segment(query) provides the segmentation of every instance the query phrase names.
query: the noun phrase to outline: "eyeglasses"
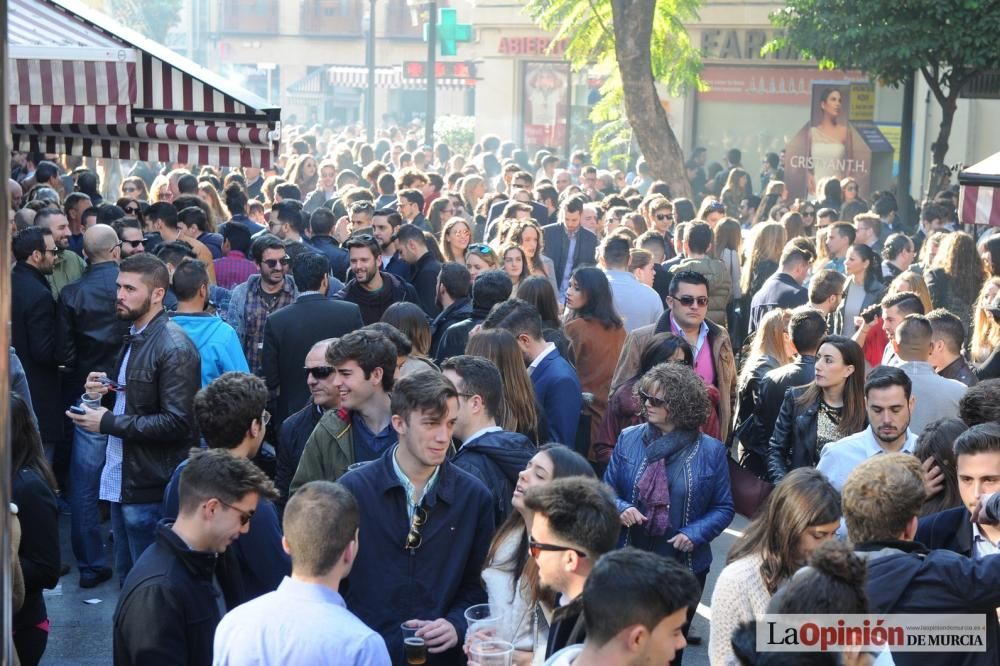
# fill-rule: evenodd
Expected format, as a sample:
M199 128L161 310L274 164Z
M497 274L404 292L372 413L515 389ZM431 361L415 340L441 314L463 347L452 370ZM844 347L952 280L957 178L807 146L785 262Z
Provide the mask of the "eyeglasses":
M252 518L255 512L246 512L236 507L225 502L219 498L214 498L222 505L227 508L237 511L240 515L240 522L241 526L246 526Z
M330 366L319 366L315 367L308 367L304 368L305 379L308 381L310 374L318 380L322 380L326 379L334 372L334 368Z
M688 295L678 297L672 297L684 307L690 307L695 304L697 304L699 308L707 306L709 301L708 297L704 296L695 297Z
M489 245L485 244L477 243L468 245L467 252L473 252L478 254L487 255L492 254L493 252Z
M659 221L668 221L674 219L674 214L655 214L655 219Z
M58 255L59 250L57 249L59 248L51 249L45 248L43 253L49 253L53 255Z
M427 512L422 506L416 506L412 517L409 531L406 538L404 549L414 551L419 548L422 543L422 537L419 529L426 523L427 517Z
M539 555L542 551L558 552L571 551L582 557L587 557L586 553L573 547L542 543L534 540L529 537L528 549L531 556L537 559Z
M650 405L656 408L661 408L667 403L664 399L649 395L642 391L638 391L638 395L641 401L646 404Z
M272 270L276 268L279 264L283 266L287 266L290 262L290 257L286 256L279 260L273 259L262 260L262 263L268 266Z
M116 246L121 247L127 244L134 249L144 245L145 241L144 239L140 240L121 240Z
M262 426L267 427L271 420L271 414L265 409L263 411L260 419Z

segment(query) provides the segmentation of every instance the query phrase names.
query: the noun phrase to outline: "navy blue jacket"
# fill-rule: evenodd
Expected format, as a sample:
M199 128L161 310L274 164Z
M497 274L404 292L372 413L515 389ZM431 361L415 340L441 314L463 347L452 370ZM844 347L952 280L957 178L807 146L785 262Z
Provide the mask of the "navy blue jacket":
M306 405L297 412L285 419L279 429L279 444L277 448L275 477L274 482L280 494L278 501L279 508L282 512L289 497L289 487L297 468L307 441L322 416L322 411L309 399Z
M976 560L945 550L928 551L919 542L887 541L862 543L855 546L856 552L866 560L868 571L866 590L873 614L903 613L908 614L981 613L986 617L986 652L951 653L937 652L933 653L897 652L892 655L896 666L917 665L921 666L994 665L1000 662L1000 627L995 610L1000 604L1000 557L991 556Z
M642 528L623 530L621 545L629 544L682 561L695 573L708 572L712 561L711 543L731 522L735 513L726 458L727 451L719 440L697 432L697 439L676 454L665 459L670 487L670 511L671 527L663 537L654 539L648 536ZM646 508L638 500L638 483L647 465L646 452L647 443L660 434L645 423L622 430L603 479L614 490L619 513L633 506L645 514ZM695 545L692 553L682 553L666 542L678 532L684 533ZM676 431L668 436L689 434Z
M760 290L755 293L752 298L749 316L749 334L753 335L764 315L771 310L779 308L791 309L808 303L808 290L797 282L789 274L782 272L776 272L765 281Z
M967 557L972 556L973 544L973 532L970 513L966 507L961 506L925 516L919 520L915 541L932 550L941 549L948 550Z
M282 532L276 509L270 500L260 497L256 510L251 519L249 531L235 540L220 558L219 580L226 590L229 608L275 590L285 576L291 574L291 561L281 544ZM164 519L172 522L177 517L179 510L179 482L181 473L189 461L185 460L176 469L165 490L162 511Z
M353 493L360 508L359 550L363 555L356 560L343 590L348 608L385 640L394 663L404 663L400 623L412 619L434 620L442 617L454 626L459 637L459 646L439 655L431 655L427 664L465 664L461 643L466 631L464 613L468 606L488 601L480 580L480 573L490 546L494 525L490 494L483 484L450 462L446 462L440 467L435 484L423 501L428 517L420 530L421 544L414 551L404 548L410 527L405 490L395 473L392 458L396 447L392 447L379 458L344 475L338 481Z
M574 449L582 405L582 389L575 369L554 349L539 364L533 371L529 371L536 396L547 418L551 437L556 441Z
M326 256L330 262L331 268L331 273L340 281L346 281L347 273L350 267L349 252L338 245L336 240L330 236L321 235L313 236L309 241L310 245L317 251Z
M493 431L480 436L468 443L464 443L452 459L453 463L481 481L491 493L495 524L500 526L512 512L511 498L520 472L525 469L531 458L537 451L533 443L524 435L515 432Z

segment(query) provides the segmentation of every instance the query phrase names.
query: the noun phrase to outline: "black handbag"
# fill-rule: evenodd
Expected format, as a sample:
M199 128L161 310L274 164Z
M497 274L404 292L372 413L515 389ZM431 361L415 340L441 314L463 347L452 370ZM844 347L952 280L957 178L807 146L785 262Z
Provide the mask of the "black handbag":
M761 479L749 470L743 468L731 455L727 455L731 489L736 512L748 518L754 518L774 488L773 484Z

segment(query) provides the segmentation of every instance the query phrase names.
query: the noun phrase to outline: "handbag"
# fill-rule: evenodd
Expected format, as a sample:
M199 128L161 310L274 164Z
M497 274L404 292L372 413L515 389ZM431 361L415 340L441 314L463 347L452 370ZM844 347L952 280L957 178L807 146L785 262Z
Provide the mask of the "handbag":
M743 468L731 455L727 455L728 465L732 495L736 512L748 518L753 518L757 513L774 488L773 484L761 479L748 470Z

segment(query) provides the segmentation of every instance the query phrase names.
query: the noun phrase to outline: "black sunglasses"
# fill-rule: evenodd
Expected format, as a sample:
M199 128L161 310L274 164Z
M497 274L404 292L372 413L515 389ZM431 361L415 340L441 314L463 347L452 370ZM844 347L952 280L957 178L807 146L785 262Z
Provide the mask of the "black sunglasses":
M529 537L528 547L530 554L533 558L537 558L542 551L558 552L571 551L582 557L587 557L586 553L576 548L538 542Z
M685 307L690 307L696 303L700 307L708 306L709 298L704 296L695 297L688 295L678 297L671 297Z
M427 511L421 506L417 506L414 510L413 518L412 518L409 531L406 538L404 549L414 551L419 548L422 543L422 537L419 529L426 523L427 517Z
M659 221L666 221L675 219L673 214L655 214L655 219Z
M663 407L667 403L664 399L649 395L644 392L640 390L638 391L638 395L641 401L654 407L659 408Z
M142 240L133 240L135 241L123 240L116 245L120 247L127 244L134 249L144 245L145 241L144 239Z
M311 368L309 367L304 368L305 379L308 381L310 374L318 380L322 380L326 379L334 372L334 368L330 366L319 366Z
M287 255L279 260L273 259L262 260L262 263L266 265L271 269L275 269L279 265L286 266L290 263L290 259Z

